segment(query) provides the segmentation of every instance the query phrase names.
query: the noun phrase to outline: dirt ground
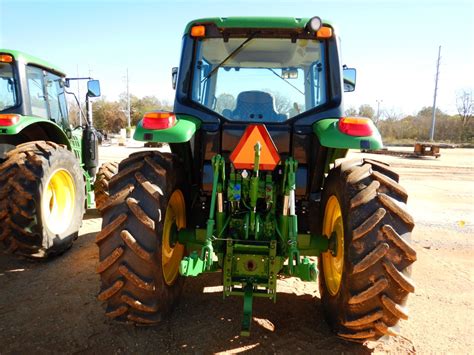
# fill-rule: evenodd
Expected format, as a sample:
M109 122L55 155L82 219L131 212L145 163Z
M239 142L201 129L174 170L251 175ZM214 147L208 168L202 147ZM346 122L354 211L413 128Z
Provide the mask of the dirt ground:
M401 176L401 181L409 193L409 208L417 223L412 239L419 258L413 268L413 277L417 286L415 294L409 299L410 319L400 323L401 336L379 342L362 345L345 342L332 334L323 319L317 285L290 279L281 280L278 285L278 299L276 304L264 299L255 299L252 333L247 339L239 336L242 302L239 298L223 300L217 286L221 283L219 274L211 274L200 278L187 280L181 301L171 318L156 327L144 328L118 324L106 319L103 309L95 297L99 289L99 279L95 271L98 259L98 249L94 243L95 235L101 228L101 218L93 210L87 214L78 240L69 252L48 262L32 262L0 254L0 353L120 353L235 352L248 351L258 353L313 353L317 352L352 353L386 352L399 353L474 353L474 257L474 150L460 149L451 150L443 149L441 158L411 159L379 155L374 158L389 162ZM128 147L103 147L101 151L102 160L118 160L133 151ZM351 152L352 157L362 153Z

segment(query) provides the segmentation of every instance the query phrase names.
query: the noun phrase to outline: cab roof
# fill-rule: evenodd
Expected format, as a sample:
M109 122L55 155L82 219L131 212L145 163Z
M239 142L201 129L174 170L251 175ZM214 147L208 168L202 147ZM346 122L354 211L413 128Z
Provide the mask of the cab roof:
M60 68L46 61L36 57L20 51L16 50L4 49L0 48L0 53L12 55L15 61L22 62L25 64L33 64L41 67L50 71L52 71L61 76L65 77L66 75Z
M214 17L212 18L205 18L193 20L186 25L185 34L189 33L191 26L199 24L214 24L219 28L270 28L293 29L304 29L311 17L298 18L294 17ZM323 24L331 25L329 22L322 20Z

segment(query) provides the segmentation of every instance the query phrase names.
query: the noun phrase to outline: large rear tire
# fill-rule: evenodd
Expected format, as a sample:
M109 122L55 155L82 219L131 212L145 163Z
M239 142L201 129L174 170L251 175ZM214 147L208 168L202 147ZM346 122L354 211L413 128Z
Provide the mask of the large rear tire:
M100 259L97 269L101 279L101 289L97 299L106 303L106 315L116 320L148 325L158 322L172 310L182 291L183 279L179 274L179 264L185 252L184 246L177 242L177 231L186 226L186 213L183 187L184 171L176 156L155 151L135 153L120 163L118 173L109 181L110 197L102 207L103 221L102 230L96 237Z
M94 185L94 192L96 207L99 211L109 197L109 182L112 178L118 171L118 162L108 162L101 165L96 175L96 179Z
M0 166L0 241L7 252L14 253L36 258L45 258L52 255L61 253L68 249L77 237L84 212L85 190L84 178L79 162L72 152L55 143L46 141L36 141L22 144L6 154L6 159Z
M398 175L382 163L366 160L344 162L330 171L324 186L322 202L322 233L327 236L334 236L336 240L336 252L322 253L318 263L320 272L320 292L326 317L332 329L340 336L348 340L355 341L375 340L385 335L398 335L397 326L399 319L408 319L408 314L405 305L408 295L414 291L414 285L410 278L411 270L410 266L416 259L416 253L410 245L410 237L414 224L412 217L404 210L408 194L398 183Z

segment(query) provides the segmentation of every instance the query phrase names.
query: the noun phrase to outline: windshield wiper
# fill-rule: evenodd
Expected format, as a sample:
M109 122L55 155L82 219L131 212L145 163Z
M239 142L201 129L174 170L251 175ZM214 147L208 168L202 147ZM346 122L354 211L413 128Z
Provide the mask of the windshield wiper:
M221 62L215 67L214 67L208 75L203 79L202 79L201 83L207 80L223 65L231 58L236 54L249 42L258 34L258 32L254 32L243 42L235 49Z
M269 70L278 77L299 92L304 96L304 92L303 92L298 88L294 85L282 77L271 68L266 68Z

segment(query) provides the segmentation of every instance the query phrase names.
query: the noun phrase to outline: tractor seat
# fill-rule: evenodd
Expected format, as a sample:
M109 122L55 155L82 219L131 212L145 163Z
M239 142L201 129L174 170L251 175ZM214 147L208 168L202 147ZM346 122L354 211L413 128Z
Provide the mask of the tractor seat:
M223 111L223 115L231 119L242 120L246 121L251 120L270 122L274 121L275 122L282 121L287 119L287 115L278 113L275 108L273 96L269 93L258 91L244 91L238 95L235 109L232 111L227 109Z

